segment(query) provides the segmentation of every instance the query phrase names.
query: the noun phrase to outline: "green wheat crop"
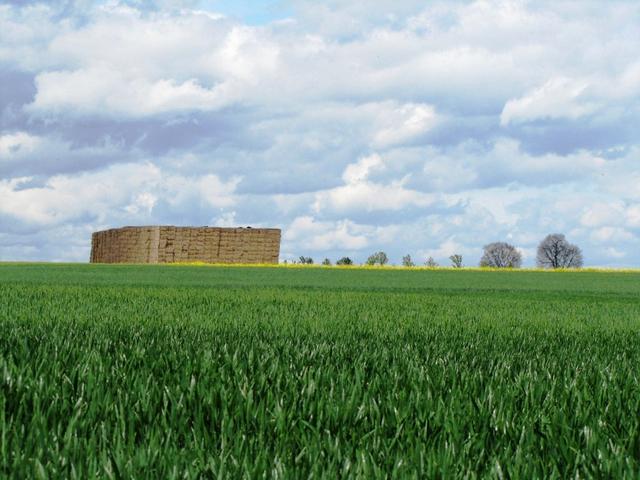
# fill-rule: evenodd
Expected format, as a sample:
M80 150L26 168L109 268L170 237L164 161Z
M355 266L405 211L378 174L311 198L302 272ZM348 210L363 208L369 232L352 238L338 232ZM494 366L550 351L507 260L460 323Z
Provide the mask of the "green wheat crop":
M0 477L25 478L336 478L341 477L438 478L447 477L544 478L638 478L640 466L640 273L584 272L565 273L428 270L379 270L67 265L0 265Z

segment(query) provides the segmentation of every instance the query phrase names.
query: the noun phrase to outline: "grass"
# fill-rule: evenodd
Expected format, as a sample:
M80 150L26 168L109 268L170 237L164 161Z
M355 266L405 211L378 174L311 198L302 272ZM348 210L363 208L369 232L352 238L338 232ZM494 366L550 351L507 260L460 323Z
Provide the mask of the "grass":
M0 477L47 478L391 477L638 478L640 470L640 272L505 272L436 270L84 265L0 264Z

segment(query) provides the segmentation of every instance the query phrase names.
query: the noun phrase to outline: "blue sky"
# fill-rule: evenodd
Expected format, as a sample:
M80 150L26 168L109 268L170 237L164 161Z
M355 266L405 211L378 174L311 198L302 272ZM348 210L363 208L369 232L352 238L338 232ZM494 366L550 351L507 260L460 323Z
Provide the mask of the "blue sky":
M79 1L41 2L28 1L0 2L0 260L87 261L91 231L123 225L160 224L282 227L282 259L350 256L361 262L373 251L385 250L396 264L409 252L418 263L431 256L445 265L450 254L461 253L468 265L478 264L485 243L508 240L522 251L525 265L533 265L537 243L548 233L560 232L583 249L587 266L640 266L640 4L636 1L537 1L511 0L446 1L244 1Z
M236 1L214 0L204 0L197 3L197 8L226 15L248 25L266 25L270 23L290 17L293 13L291 6L286 2L278 0L242 0Z

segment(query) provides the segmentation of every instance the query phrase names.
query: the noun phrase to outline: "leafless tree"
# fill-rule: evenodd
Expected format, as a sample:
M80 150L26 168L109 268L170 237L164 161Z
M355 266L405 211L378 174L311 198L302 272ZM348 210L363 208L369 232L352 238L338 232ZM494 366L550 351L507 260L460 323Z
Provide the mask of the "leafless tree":
M536 259L538 267L558 269L559 268L579 268L583 266L583 258L581 249L577 246L568 242L563 234L550 234L541 241L537 249L537 254Z
M378 264L378 265L382 266L388 263L388 258L385 252L381 251L379 251L369 256L366 262L366 265L374 265Z
M406 267L413 267L416 265L415 264L412 259L410 254L405 255L407 256L403 256L402 261L403 266Z
M518 250L514 246L504 242L494 242L484 246L484 252L480 262L480 267L509 268L519 268L522 263L522 256Z
M439 266L439 265L431 256L426 260L425 265L426 266L430 268L434 268Z
M449 257L450 261L451 260L453 268L461 268L463 265L463 259L462 255L457 254L454 254Z

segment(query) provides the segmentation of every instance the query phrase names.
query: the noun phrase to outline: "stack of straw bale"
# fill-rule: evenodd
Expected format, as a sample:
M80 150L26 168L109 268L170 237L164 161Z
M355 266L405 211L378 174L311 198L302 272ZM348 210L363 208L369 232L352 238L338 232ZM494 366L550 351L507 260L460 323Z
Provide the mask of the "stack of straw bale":
M178 227L172 226L149 226L147 227L126 227L96 232L92 235L92 246L90 262L95 263L164 263L187 262L225 263L278 263L281 233L279 229L261 228Z

